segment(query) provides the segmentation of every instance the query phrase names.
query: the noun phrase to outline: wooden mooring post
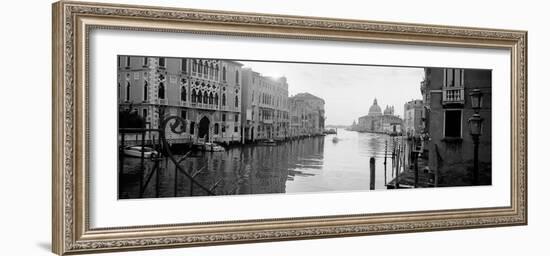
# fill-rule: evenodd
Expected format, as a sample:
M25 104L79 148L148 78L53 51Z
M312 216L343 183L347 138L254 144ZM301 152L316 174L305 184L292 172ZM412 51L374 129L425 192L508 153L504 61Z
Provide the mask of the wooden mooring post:
M398 189L399 187L399 173L401 157L400 158L401 146L402 145L398 144L397 153L396 159L397 159L396 163L395 178L395 188Z
M418 166L418 157L419 153L417 152L413 152L414 170L414 188L418 188L419 173Z
M125 133L121 133L121 139L119 153L119 173L123 173L124 161L124 157L125 137Z
M392 142L392 168L391 170L392 178L395 177L395 173L394 172L396 165L395 158L396 160L396 146L395 139L393 139Z
M387 167L386 169L387 165L387 150L388 142L386 139L385 143L384 160L384 185L388 184L387 183Z
M143 195L143 178L145 172L144 157L145 137L145 132L142 132L141 135L141 146L140 165L140 199ZM137 135L136 133L136 137L137 139Z
M372 157L370 159L370 190L374 190L375 188L375 159L376 158Z

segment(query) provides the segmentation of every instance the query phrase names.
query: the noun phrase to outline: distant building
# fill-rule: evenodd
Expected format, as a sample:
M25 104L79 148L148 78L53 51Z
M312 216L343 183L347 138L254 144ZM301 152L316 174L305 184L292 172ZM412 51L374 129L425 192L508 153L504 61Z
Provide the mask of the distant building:
M285 139L289 134L289 114L288 85L285 77L275 78L264 76L246 67L243 71L243 102L241 110L243 118L241 122L243 127L243 135L245 141L252 141L270 139Z
M424 110L424 126L425 142L424 151L428 153L430 169L436 171L438 186L472 185L473 153L473 141L469 129L468 120L474 113L469 95L472 89L480 89L483 94L482 107L479 113L483 119L483 127L479 147L480 184L491 184L491 103L492 99L491 90L492 79L490 70L425 68L425 80L421 82L421 91L423 96Z
M223 60L162 57L118 56L118 102L121 109L130 108L138 112L149 128L159 128L161 120L165 117L173 115L178 115L186 121L183 134L175 134L169 131L166 135L169 143L184 143L200 141L235 142L240 141L240 122L241 108L240 104L241 92L241 63ZM132 135L125 139L127 143L132 143ZM149 140L155 134L147 134Z
M422 100L413 100L404 104L404 131L407 135L412 136L417 136L421 134L423 126L422 115L424 106Z
M391 133L402 133L402 125L403 121L399 117L394 114L394 106L387 106L383 113L380 107L378 104L377 99L374 99L373 105L369 109L368 115L363 116L359 118L358 122L355 126L354 130L361 132Z
M323 134L325 127L325 110L324 108L325 104L324 100L309 93L299 93L289 98L290 122L290 137L296 137L314 135L319 135Z

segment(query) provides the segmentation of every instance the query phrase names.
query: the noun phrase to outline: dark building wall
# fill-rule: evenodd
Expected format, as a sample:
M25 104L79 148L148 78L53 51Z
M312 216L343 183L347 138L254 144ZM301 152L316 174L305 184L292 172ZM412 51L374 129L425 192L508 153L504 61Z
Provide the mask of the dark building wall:
M492 132L491 115L491 83L491 70L464 70L463 85L452 89L458 90L463 89L463 103L447 104L444 98L444 69L438 68L432 68L426 74L430 96L430 101L428 115L429 125L428 129L430 140L428 144L429 156L429 165L432 170L437 170L440 186L453 185L472 185L472 174L474 151L473 141L470 131L468 120L474 113L469 94L473 89L480 89L483 94L483 103L479 113L483 119L483 128L479 146L480 180L482 184L491 184L491 137ZM451 115L446 111L461 111L460 125L460 136L447 136L445 129L450 122L445 119Z

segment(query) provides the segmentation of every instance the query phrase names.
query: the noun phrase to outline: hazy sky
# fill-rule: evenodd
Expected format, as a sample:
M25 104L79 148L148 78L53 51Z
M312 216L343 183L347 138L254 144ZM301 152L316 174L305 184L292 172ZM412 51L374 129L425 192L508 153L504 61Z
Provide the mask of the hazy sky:
M325 111L327 119L325 123L329 125L349 125L360 116L366 115L375 97L383 112L387 104L395 106L395 113L402 117L404 103L413 99L421 99L420 86L424 72L422 68L365 66L347 65L317 64L240 61L245 67L249 67L265 76L279 77L286 76L289 87L289 96L304 92L308 92L325 100Z

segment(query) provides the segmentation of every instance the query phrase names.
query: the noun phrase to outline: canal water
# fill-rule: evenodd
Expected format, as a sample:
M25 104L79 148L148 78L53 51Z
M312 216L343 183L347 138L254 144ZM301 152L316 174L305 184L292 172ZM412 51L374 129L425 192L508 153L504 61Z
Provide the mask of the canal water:
M196 152L180 162L184 169L193 174L198 182L208 188L218 183L214 190L216 194L245 194L290 193L369 190L370 182L369 161L371 157L375 157L376 165L375 189L385 189L385 180L384 155L387 142L388 150L386 173L387 183L392 179L392 164L391 153L392 137L383 134L361 133L339 129L337 135L307 138L281 143L275 146L248 145L232 148L224 152ZM155 163L147 162L142 183L149 181L140 196L139 189L140 159L125 157L124 168L119 177L119 198L160 197L191 196L191 189L194 196L208 195L194 184L192 189L188 178L175 168L174 163L167 159L159 161L155 170ZM334 142L333 137L338 137L338 141ZM182 158L178 154L175 159Z

